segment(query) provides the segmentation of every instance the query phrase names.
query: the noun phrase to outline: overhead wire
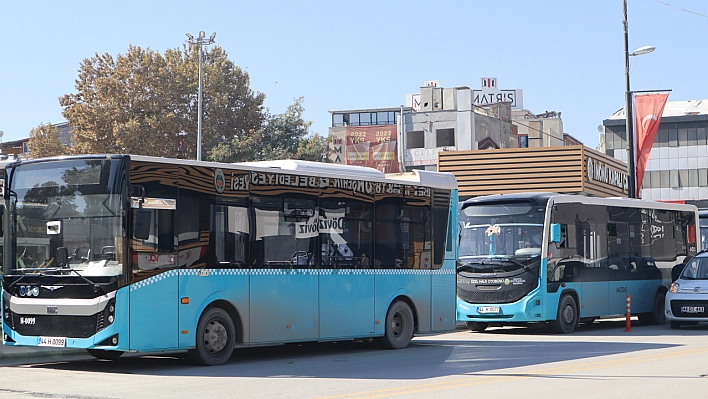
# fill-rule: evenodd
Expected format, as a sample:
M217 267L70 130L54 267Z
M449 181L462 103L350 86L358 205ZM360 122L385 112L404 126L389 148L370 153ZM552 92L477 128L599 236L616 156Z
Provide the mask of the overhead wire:
M656 0L658 3L674 8L678 9L685 12L694 14L703 17L707 17L708 19L708 15L707 15L690 10L679 7L665 2L664 1Z

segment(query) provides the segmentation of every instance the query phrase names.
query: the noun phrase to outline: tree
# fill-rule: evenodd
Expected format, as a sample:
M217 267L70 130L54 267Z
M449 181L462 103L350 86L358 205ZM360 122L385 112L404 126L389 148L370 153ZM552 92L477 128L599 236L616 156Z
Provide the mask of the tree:
M219 143L209 154L210 158L216 161L231 162L283 159L295 159L328 162L327 153L327 140L316 133L310 135L309 130L312 123L304 120L303 115L304 110L303 103L305 98L301 97L295 99L293 104L287 107L286 111L282 114L268 115L262 127L252 134L236 137L229 143Z
M77 93L64 95L60 99L64 116L73 128L73 153L124 153L179 158L196 158L198 94L198 47L185 45L183 50L167 50L164 56L152 50L131 46L126 55L118 55L115 60L108 53L82 61L76 85ZM250 90L248 75L230 61L222 48L215 46L205 53L203 59L203 114L202 143L203 151L245 136L261 127L264 119L263 108L264 95Z
M41 124L30 131L29 138L29 147L31 155L36 158L69 154L69 150L59 141L56 128L48 123L46 124Z

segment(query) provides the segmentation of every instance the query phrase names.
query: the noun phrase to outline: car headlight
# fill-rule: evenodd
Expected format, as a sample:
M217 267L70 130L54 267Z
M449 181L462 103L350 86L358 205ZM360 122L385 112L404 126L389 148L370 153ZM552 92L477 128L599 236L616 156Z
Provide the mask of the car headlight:
M679 284L675 283L672 283L670 289L668 290L672 293L676 293L678 292L680 287Z

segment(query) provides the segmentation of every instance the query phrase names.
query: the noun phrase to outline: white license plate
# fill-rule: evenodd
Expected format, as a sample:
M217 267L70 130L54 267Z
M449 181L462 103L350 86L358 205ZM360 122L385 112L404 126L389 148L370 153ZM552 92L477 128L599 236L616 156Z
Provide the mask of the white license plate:
M684 313L703 313L704 311L704 307L702 306L682 306L681 308L681 312Z
M482 307L478 307L478 313L482 314L495 313L500 313L500 307L498 306L480 306Z
M66 345L66 338L60 337L39 337L39 339L38 346L61 347L65 347Z

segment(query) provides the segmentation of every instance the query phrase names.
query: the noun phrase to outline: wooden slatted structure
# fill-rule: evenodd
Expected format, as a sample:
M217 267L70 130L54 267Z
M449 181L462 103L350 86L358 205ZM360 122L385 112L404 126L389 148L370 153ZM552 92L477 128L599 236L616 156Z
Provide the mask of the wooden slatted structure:
M626 164L610 156L580 145L571 146L459 151L443 151L438 153L438 171L453 173L458 181L460 198L466 198L483 195L523 192L536 192L581 193L602 197L626 197ZM611 180L598 171L610 171ZM588 176L588 164L593 168Z

